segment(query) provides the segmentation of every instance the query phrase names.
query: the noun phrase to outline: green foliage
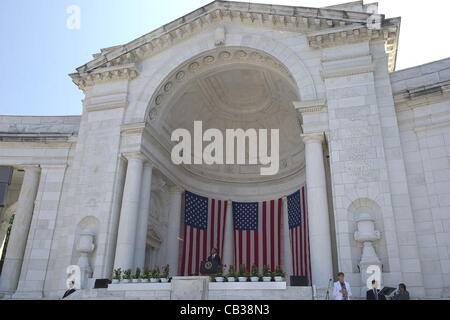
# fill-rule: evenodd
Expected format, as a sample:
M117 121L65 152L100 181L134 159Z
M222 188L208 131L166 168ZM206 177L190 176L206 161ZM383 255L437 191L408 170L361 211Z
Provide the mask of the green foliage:
M114 270L114 274L113 279L120 280L121 278L122 271L121 268L118 268Z
M141 275L141 269L138 267L137 266L134 276L133 274L133 279L139 279Z
M228 272L226 276L228 278L236 277L237 276L234 265L230 265L228 269Z
M217 273L216 276L221 277L223 276L223 273L224 265L220 264L217 269Z
M168 263L166 266L162 267L163 274L162 272L161 277L162 278L169 278L169 272L170 268Z
M160 276L160 270L159 266L157 266L152 270L151 274L151 278L159 278Z
M130 269L128 269L124 271L124 277L122 278L130 280L132 278L131 276L132 270Z
M285 275L286 275L281 266L277 266L275 269L275 274L276 276L285 277Z
M254 277L258 277L258 279L261 275L259 273L258 266L257 268L256 264L253 264L251 268L251 276Z
M271 276L270 267L268 265L264 265L263 268L263 276L265 277L269 277Z
M245 264L241 264L239 267L239 276L241 277L245 277L247 273L246 271L246 267Z
M152 272L148 269L146 269L143 274L142 277L144 279L150 279L151 273Z

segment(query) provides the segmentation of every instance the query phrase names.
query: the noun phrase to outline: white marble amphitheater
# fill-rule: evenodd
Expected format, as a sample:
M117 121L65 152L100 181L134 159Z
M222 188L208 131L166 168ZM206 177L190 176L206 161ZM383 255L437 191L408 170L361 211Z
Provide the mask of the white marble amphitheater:
M0 281L0 297L4 299L59 299L66 290L67 266L80 265L83 282L76 299L323 299L329 279L341 270L351 285L354 298L364 297L371 266L380 267L382 285L395 287L401 282L405 283L413 299L450 298L450 58L395 72L401 18L388 18L377 12L377 5L358 1L321 8L309 8L222 1L215 1L126 44L102 49L69 76L84 94L81 116L0 116L0 165L13 168L11 182L8 186L5 206L0 209L0 244L4 252ZM180 277L179 270L183 242L184 192L188 191L211 198L238 201L259 201L285 197L305 185L307 190L312 286L291 286L289 282L251 283L217 283L203 277ZM171 160L171 132L179 127L192 131L194 121L203 121L203 128L279 128L279 172L274 175L260 175L260 165L174 164ZM94 279L111 278L113 269L171 265L172 283L121 283L100 289L93 289ZM289 237L283 227L281 264L289 275ZM5 241L12 214L14 218L6 247ZM233 256L225 252L223 260L231 264Z

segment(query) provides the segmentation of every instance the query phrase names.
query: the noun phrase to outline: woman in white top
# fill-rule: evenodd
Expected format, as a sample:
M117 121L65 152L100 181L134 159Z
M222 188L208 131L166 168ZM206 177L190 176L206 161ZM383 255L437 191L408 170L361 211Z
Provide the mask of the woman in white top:
M348 282L344 281L344 273L340 272L337 275L338 279L339 280L334 283L333 295L334 295L336 300L349 300L352 295L350 286Z

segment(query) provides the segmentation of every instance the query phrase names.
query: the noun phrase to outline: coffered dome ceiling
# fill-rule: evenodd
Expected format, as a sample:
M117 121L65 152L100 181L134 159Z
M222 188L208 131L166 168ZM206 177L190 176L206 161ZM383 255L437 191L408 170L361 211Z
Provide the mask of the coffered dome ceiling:
M245 130L252 128L257 129L279 129L280 164L278 174L271 176L260 176L260 165L248 165L248 153L245 165L184 165L185 168L194 174L209 179L227 182L259 182L275 180L292 175L302 169L304 165L304 146L300 137L300 129L296 113L291 102L299 100L296 88L291 78L283 73L268 67L239 63L217 67L193 77L177 88L169 97L165 97L163 111L160 116L159 129L164 137L170 140L170 136L173 130L180 128L188 129L193 137L194 121L202 121L203 132L210 128L216 128L222 132L225 144L225 130L241 128ZM268 136L268 154L271 150L270 139ZM203 147L207 146L210 142L204 142ZM227 151L224 145L224 158ZM177 143L171 142L171 147Z

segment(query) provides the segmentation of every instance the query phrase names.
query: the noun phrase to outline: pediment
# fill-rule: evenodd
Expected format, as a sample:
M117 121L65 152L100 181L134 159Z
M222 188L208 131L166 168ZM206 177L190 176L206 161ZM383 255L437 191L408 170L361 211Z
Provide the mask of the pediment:
M312 8L276 5L257 4L242 2L215 1L194 11L128 43L123 45L102 49L100 53L94 54L93 60L78 68L76 73L70 75L75 83L82 89L93 81L108 80L117 77L136 77L137 71L133 63L139 60L165 50L173 45L186 39L212 25L223 26L229 24L242 25L250 25L278 30L284 30L302 33L308 36L309 45L314 48L325 46L339 45L346 42L385 39L390 58L389 64L390 70L394 70L396 57L400 19L385 19L384 15L374 14L364 11L365 6L361 4L361 11L346 10L345 8L353 9L359 5L360 1L345 5L321 8ZM371 30L368 23L370 17L375 17L381 21L379 30ZM122 71L124 65L128 66Z

